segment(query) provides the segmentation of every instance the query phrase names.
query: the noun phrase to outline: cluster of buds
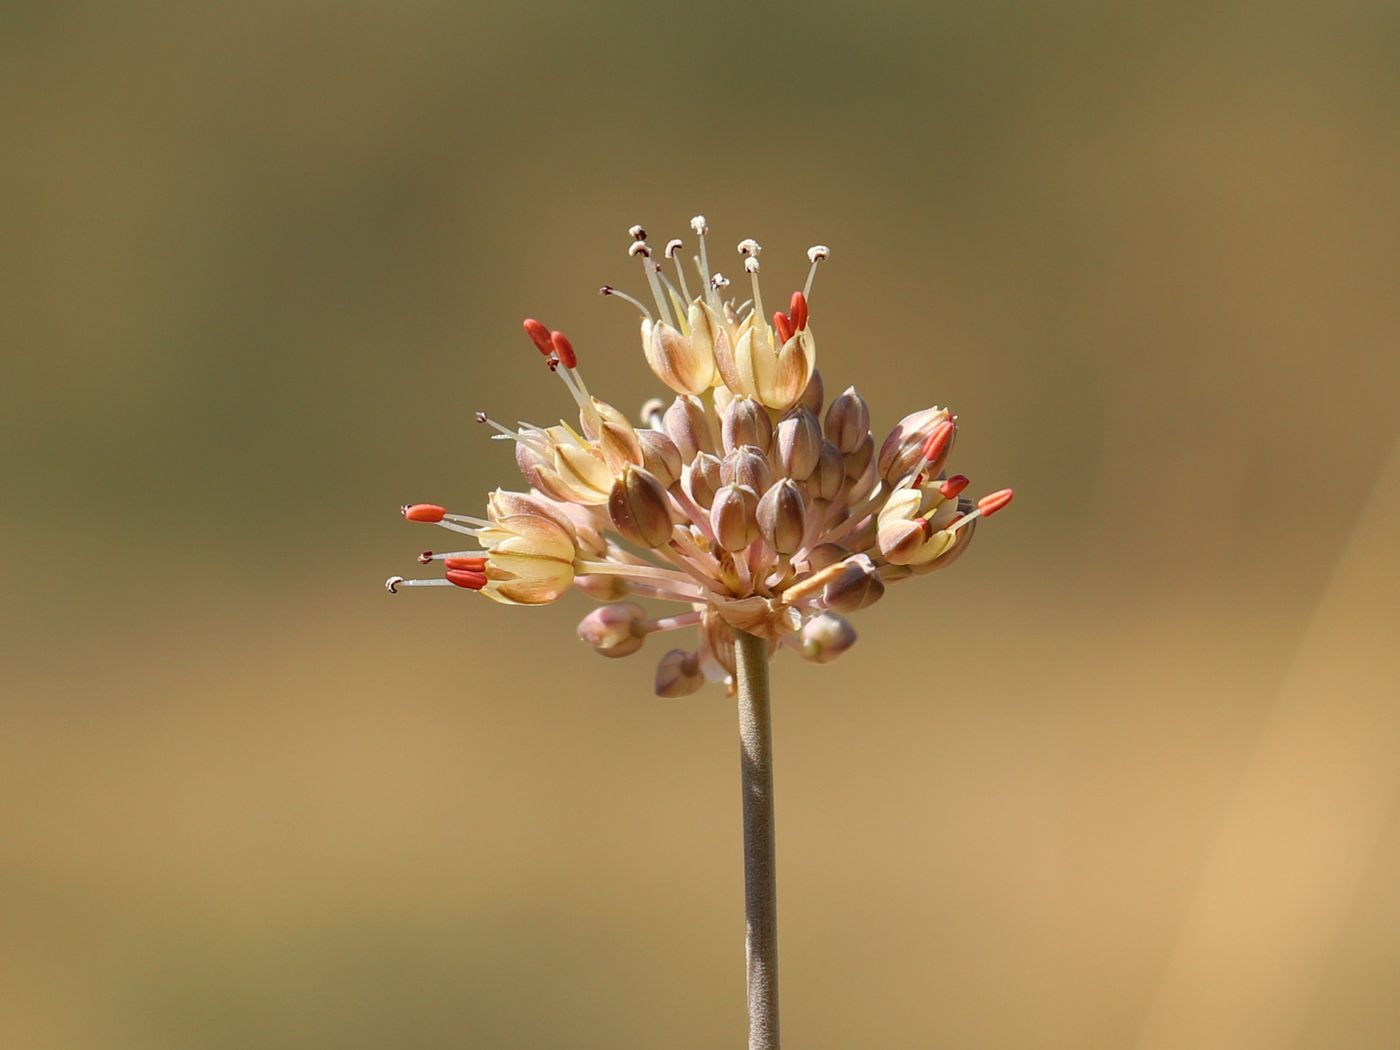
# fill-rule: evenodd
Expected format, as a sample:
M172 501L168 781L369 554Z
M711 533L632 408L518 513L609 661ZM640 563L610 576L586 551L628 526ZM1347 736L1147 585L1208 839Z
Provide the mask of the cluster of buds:
M740 304L726 293L732 282L710 268L704 217L695 217L694 291L681 256L682 240L669 241L657 259L642 227L632 227L629 254L641 261L652 306L609 285L600 290L638 309L644 358L675 397L648 401L637 424L588 392L573 345L563 333L527 318L523 330L577 405L579 426L507 426L480 412L476 420L512 444L529 492L493 491L483 518L451 513L436 504L407 504L403 517L471 537L473 549L420 554L422 564L441 563L442 576L419 579L389 578L387 588L442 586L477 591L503 604L536 605L554 602L573 587L604 604L583 619L578 636L603 656L626 657L641 650L649 635L694 628L694 647L667 650L657 666L655 692L664 697L687 696L708 680L733 683L735 632L753 633L818 663L829 662L850 648L857 636L845 617L880 600L889 584L944 568L963 554L980 520L1010 503L1009 488L972 500L963 494L969 480L944 469L957 435L957 416L938 406L908 414L877 444L868 407L852 386L826 404L810 316L813 278L830 250L813 246L805 286L770 316L765 310L759 282L761 245L750 239L737 245L752 296ZM685 611L654 617L636 599L679 604Z

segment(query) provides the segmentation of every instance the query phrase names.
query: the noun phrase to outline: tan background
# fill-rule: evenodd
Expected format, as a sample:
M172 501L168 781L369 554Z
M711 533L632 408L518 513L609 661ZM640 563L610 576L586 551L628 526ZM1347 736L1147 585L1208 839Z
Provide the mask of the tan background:
M439 591L388 599L379 586L425 543L395 512L405 498L469 505L514 474L508 454L467 421L473 408L545 421L565 405L517 329L527 312L571 331L594 387L630 411L652 392L627 308L595 298L599 282L642 283L623 253L633 221L663 240L698 210L710 216L721 260L747 234L764 241L769 284L791 287L814 240L835 248L813 303L828 389L857 382L882 428L928 402L952 403L964 421L957 462L982 490L1012 483L1019 496L954 571L899 589L859 619L861 645L827 669L785 658L776 670L784 1031L791 1048L1389 1048L1400 1044L1400 547L1398 18L1393 4L670 4L8 4L0 12L4 616L0 764L0 1044L20 1050L738 1047L744 1026L736 742L733 711L714 691L679 703L649 696L655 642L631 661L602 662L572 637L582 599L531 613Z

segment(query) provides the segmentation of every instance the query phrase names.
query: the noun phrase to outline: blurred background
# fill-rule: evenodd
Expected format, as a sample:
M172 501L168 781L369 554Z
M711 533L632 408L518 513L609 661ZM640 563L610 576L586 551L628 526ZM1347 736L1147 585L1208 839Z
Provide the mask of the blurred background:
M704 212L722 263L741 236L762 240L769 287L796 286L812 242L833 246L813 304L828 392L857 383L881 433L914 407L951 403L963 420L955 465L982 491L1014 484L1018 496L954 570L897 590L857 619L862 643L828 668L784 656L775 668L783 1024L791 1048L1390 1048L1400 1043L1400 407L1399 15L1394 4L714 3L700 7L629 3L6 4L0 12L0 170L4 626L0 639L0 1045L30 1049L742 1046L745 1019L736 725L718 688L677 702L650 695L657 641L632 660L602 661L573 637L582 597L536 611L501 608L452 590L385 597L382 579L411 571L425 535L397 515L406 499L470 507L517 476L509 453L469 422L472 409L548 422L567 407L517 327L527 313L570 331L594 389L629 412L660 389L642 363L631 310L596 296L598 284L641 285L625 231L640 221L659 244Z

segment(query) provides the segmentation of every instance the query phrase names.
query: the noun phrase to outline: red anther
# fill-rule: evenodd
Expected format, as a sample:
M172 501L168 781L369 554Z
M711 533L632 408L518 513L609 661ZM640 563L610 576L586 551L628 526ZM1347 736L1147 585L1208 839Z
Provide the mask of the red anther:
M805 295L800 291L796 291L792 294L789 312L795 331L800 331L806 328L808 319L808 306Z
M959 474L947 479L940 484L939 490L944 499L953 499L963 491L969 483L969 477Z
M541 353L547 356L554 350L549 329L540 322L532 318L526 318L523 322L524 331Z
M780 344L785 344L792 338L793 332L792 324L787 316L780 311L775 311L773 315L773 325L779 337Z
M486 564L486 557L448 557L443 560L445 569L451 571L468 571L479 574L484 571Z
M1013 489L1007 488L990 494L979 499L977 506L982 517L989 517L1009 504L1013 497Z
M431 562L433 553L431 550L424 550L418 557L418 561L422 564L426 565Z
M454 585L475 591L481 590L487 584L487 578L483 573L471 571L452 570L445 573L445 578Z
M550 337L553 351L566 368L573 369L577 367L577 356L568 338L561 331L552 331Z
M441 522L447 512L443 507L431 504L414 504L402 506L402 515L409 521L435 523Z
M954 423L950 420L943 420L933 429L924 446L922 454L924 460L931 462L939 458L947 448L951 441L954 431Z

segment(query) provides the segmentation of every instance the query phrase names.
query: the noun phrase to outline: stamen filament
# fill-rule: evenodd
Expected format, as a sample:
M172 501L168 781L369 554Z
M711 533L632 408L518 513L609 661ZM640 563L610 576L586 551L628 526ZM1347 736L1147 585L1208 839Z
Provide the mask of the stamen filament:
M609 285L604 285L599 289L601 295L618 298L632 305L648 320L653 320L651 312L642 302L628 294Z

